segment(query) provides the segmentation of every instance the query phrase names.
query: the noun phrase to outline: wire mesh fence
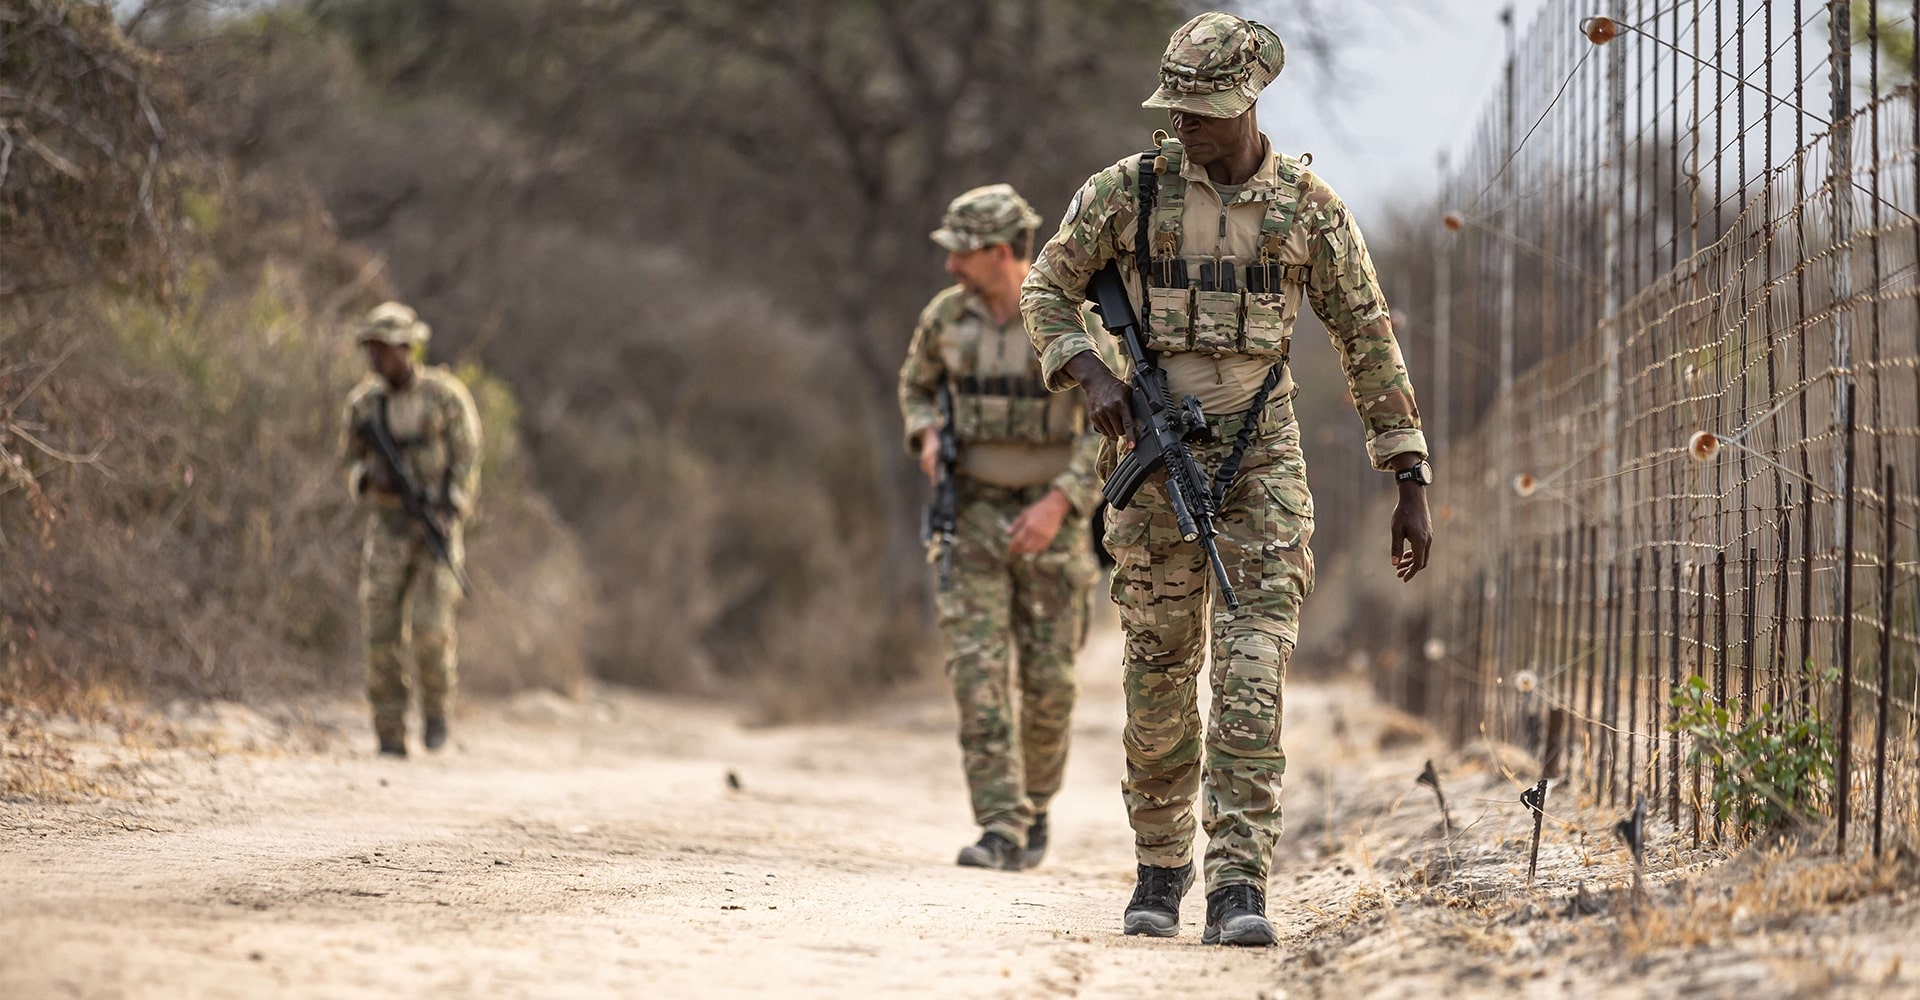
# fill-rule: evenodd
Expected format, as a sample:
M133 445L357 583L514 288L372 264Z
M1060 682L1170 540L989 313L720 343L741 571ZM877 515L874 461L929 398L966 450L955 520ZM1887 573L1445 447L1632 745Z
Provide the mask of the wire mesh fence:
M1421 387L1435 426L1444 508L1476 514L1443 519L1445 553L1411 655L1377 676L1383 693L1465 741L1494 738L1533 748L1549 776L1567 776L1600 801L1630 803L1644 793L1652 812L1702 841L1746 836L1750 815L1723 788L1831 818L1841 850L1920 832L1920 324L1915 277L1920 260L1920 104L1915 100L1920 2L1899 10L1867 3L1631 1L1604 9L1552 0L1526 32L1512 31L1506 76L1464 156L1444 180L1432 250L1411 280L1439 383ZM1703 689L1705 711L1726 713L1717 727L1679 726L1680 691ZM1809 784L1768 765L1773 757L1830 766Z

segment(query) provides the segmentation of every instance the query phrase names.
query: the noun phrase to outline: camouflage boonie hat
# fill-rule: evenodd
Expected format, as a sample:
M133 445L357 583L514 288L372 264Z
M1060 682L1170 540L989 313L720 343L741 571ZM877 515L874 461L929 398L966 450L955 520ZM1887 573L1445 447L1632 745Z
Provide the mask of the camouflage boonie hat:
M388 302L377 306L368 313L357 336L357 342L379 342L397 346L425 345L430 337L430 327L419 319L412 308L397 302Z
M961 194L951 202L942 220L942 227L930 234L933 241L950 252L965 253L996 244L1012 244L1022 232L1037 229L1041 221L1040 215L1009 185L1003 183L974 188Z
M1176 110L1213 118L1235 118L1252 106L1261 91L1282 71L1286 50L1276 32L1264 25L1222 12L1206 12L1195 17L1173 33L1161 63L1159 87L1142 107Z

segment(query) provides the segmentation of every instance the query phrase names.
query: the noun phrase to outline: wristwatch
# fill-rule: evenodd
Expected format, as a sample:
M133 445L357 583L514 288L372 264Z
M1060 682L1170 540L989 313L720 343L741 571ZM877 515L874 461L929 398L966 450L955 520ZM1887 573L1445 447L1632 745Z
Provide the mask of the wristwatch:
M1408 468L1395 472L1395 478L1397 482L1413 482L1423 486L1429 486L1433 483L1432 466L1424 458L1416 464Z

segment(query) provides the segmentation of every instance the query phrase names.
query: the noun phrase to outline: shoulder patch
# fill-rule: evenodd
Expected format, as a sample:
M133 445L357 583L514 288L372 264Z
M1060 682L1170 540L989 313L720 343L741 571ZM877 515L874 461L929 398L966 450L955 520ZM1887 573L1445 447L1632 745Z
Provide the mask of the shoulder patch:
M1091 185L1091 181L1076 191L1069 203L1061 222L1061 227L1066 227L1077 221L1086 199L1087 190Z

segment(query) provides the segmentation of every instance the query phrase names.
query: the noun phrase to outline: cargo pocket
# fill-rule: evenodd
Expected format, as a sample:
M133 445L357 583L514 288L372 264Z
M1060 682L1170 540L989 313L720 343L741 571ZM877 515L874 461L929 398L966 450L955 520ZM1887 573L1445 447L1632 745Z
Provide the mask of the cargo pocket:
M1111 508L1106 508L1106 525L1102 543L1120 568L1134 567L1145 569L1150 562L1145 541L1151 515L1137 507L1117 512Z
M1115 563L1112 573L1110 594L1115 603L1126 608L1130 592L1150 598L1152 587L1151 556L1146 547L1150 515L1137 507L1118 512L1110 507L1105 509L1106 523L1102 543Z
M1302 598L1311 593L1314 581L1314 565L1310 547L1314 524L1313 500L1307 485L1301 477L1270 478L1263 483L1269 499L1267 514L1268 522L1262 571L1263 589L1271 591L1292 591Z

